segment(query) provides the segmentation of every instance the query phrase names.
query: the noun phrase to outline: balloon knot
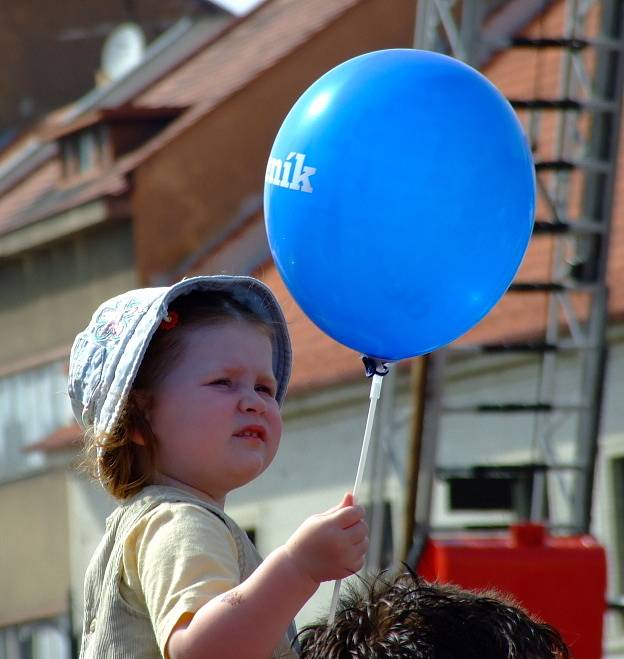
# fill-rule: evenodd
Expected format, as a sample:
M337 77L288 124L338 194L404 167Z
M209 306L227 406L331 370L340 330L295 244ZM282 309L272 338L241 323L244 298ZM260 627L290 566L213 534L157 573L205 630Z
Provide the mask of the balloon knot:
M366 376L369 377L376 375L385 376L389 371L389 367L387 363L377 358L371 357L365 355L361 357L364 365Z

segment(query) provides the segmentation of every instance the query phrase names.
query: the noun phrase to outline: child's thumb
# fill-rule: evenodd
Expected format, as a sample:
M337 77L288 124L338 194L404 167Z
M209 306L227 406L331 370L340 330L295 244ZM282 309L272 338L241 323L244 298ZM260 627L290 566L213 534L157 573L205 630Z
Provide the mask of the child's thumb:
M353 506L355 503L353 495L351 492L347 492L343 497L342 501L339 505L339 509L351 506Z
M334 513L346 507L354 505L353 495L349 492L344 494L342 499L340 503L334 506L327 510L325 514L329 514Z

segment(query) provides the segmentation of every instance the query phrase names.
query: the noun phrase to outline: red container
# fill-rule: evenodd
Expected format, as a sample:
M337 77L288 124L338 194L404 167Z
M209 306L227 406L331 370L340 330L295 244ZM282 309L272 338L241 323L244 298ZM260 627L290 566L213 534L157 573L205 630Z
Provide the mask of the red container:
M531 613L557 628L563 636L576 659L599 659L602 655L602 634L606 592L606 559L604 549L590 536L553 537L548 535L543 526L535 524L514 525L507 533L485 535L473 533L429 540L418 568L418 573L428 580L452 583L470 589L493 588L501 592L509 593Z

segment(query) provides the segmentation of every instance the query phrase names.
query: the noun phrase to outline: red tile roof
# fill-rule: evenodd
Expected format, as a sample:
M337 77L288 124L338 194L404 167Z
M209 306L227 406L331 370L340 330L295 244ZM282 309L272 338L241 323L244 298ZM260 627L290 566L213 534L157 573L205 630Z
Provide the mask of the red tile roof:
M238 90L243 88L265 71L284 59L313 36L363 0L270 0L244 19L232 25L218 39L136 98L134 104L144 106L171 104L173 100L190 108L181 118L175 121L137 153L137 164L165 145L212 110Z
M268 0L256 10L222 31L196 54L136 97L132 104L138 108L192 107L149 142L117 163L112 170L85 185L60 192L57 185L61 169L48 163L31 175L32 182L27 181L15 191L9 192L6 213L2 212L0 198L0 231L38 220L60 211L106 195L119 195L127 190L126 174L157 150L161 148L234 92L248 84L264 70L268 69L341 15L364 0Z
M265 3L254 12L224 31L218 39L137 97L134 101L135 105L148 107L171 104L173 98L177 104L187 106L199 105L204 109L213 106L236 90L245 86L261 72L276 63L298 46L304 43L350 8L362 2L358 0L272 0Z

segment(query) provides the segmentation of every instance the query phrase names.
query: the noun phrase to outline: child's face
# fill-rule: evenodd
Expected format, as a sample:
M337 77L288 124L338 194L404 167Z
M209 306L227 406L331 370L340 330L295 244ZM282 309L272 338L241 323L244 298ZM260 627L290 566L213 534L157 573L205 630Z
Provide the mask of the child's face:
M156 480L191 487L208 495L222 505L228 492L249 482L263 472L273 460L279 444L282 428L280 410L275 398L276 383L272 368L272 344L267 335L250 323L231 321L219 325L195 328L185 337L182 355L154 392L154 403L149 413L150 424L158 440L156 455Z

